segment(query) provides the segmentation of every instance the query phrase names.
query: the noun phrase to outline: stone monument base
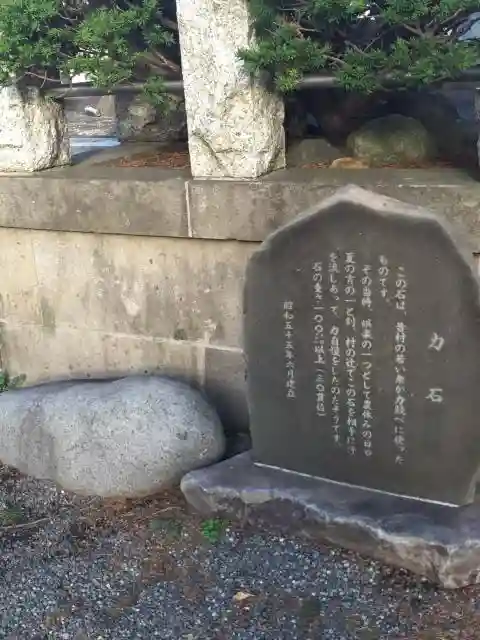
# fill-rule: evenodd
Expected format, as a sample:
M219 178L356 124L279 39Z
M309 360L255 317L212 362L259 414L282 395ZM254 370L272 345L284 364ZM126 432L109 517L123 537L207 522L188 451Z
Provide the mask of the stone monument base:
M259 524L269 522L290 531L294 530L367 555L386 563L404 568L421 575L447 588L456 588L480 582L480 503L475 503L465 507L450 507L347 486L286 471L254 464L250 451L209 467L189 473L182 480L181 487L186 499L193 507L204 515L223 514L242 518L250 522Z

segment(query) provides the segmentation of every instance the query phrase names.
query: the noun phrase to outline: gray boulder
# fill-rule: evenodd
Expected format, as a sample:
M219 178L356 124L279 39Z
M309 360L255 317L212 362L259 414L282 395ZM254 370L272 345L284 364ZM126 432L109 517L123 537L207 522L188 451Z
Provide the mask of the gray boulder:
M348 137L347 145L352 155L367 162L372 166L378 166L395 164L400 165L419 165L432 158L435 153L435 145L432 137L423 125L415 119L397 114L393 114L385 117L375 119L368 122Z
M287 165L291 167L300 167L308 164L323 163L329 165L335 160L340 158L344 155L337 148L332 145L325 138L306 138L291 145L287 153Z
M186 140L187 136L187 121L184 100L176 96L169 96L170 103L168 109L162 112L146 101L144 97L138 96L133 97L120 94L116 97L117 133L119 140L132 142L158 142L166 144Z
M222 456L225 446L223 430L217 415L201 394L183 383L165 378L153 377L134 377L105 381L78 381L54 383L9 391L0 395L0 460L35 478L52 480L69 491L106 497L136 497L148 495L168 487L179 481L186 472L210 464Z

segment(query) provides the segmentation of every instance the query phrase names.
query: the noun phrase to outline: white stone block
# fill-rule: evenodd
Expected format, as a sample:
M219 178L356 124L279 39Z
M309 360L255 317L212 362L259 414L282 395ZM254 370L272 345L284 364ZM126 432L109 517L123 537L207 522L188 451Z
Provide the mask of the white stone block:
M284 106L281 98L265 89L259 81L250 78L237 54L239 49L249 47L254 41L253 28L245 0L177 0L177 10L182 58L182 65L189 135L189 144L192 172L195 178L255 178L268 172L285 166Z
M43 97L38 88L29 88L21 91L17 86L0 87L0 171L9 172L32 172L70 163L70 147L67 132L67 125L61 105L48 98Z

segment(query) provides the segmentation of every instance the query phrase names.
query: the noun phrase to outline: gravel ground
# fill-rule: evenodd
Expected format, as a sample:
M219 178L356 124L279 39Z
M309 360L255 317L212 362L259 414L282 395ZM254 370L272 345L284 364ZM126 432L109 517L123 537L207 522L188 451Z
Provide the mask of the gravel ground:
M178 640L353 640L394 639L443 640L480 638L480 618L476 603L480 590L443 591L406 573L395 571L363 558L304 539L285 537L274 531L256 531L233 523L205 521L187 512L181 497L174 493L139 502L110 502L72 497L46 483L34 481L5 468L0 471L0 537L2 549L0 565L0 638L24 640L62 639L95 640L173 639Z

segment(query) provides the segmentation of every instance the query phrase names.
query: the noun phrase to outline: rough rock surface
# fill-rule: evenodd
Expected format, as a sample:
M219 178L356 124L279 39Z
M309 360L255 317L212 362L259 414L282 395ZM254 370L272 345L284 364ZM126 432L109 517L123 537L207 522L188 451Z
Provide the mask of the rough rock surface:
M366 161L372 166L378 166L394 164L403 165L419 165L432 158L435 146L432 137L421 123L414 119L397 114L387 116L370 121L349 136L346 144L354 156Z
M229 514L258 524L269 521L288 530L297 530L349 549L369 555L388 564L395 565L422 575L446 588L456 588L480 582L480 504L457 508L402 498L379 492L373 492L254 464L250 453L245 453L207 468L187 474L182 481L181 488L188 502L202 514Z
M225 444L222 427L215 412L199 392L178 381L153 376L124 378L119 380L62 382L9 391L0 396L0 461L34 477L52 480L64 488L78 493L112 497L130 497L147 495L167 487L179 480L188 471L213 462L223 454Z
M193 177L255 178L268 172L285 166L285 136L283 127L284 113L283 101L247 73L238 57L238 50L252 45L253 32L246 0L230 0L226 2L214 2L210 0L178 0L177 8L189 136L189 146Z
M334 161L343 157L343 153L324 138L307 138L293 143L288 150L287 161L288 166L293 167L301 167L307 164L319 163L329 165Z
M187 125L184 100L174 96L170 97L171 104L169 109L162 114L153 105L147 102L139 96L132 97L119 94L116 99L117 133L119 140L124 141L158 142L165 143L175 142L187 139Z
M70 163L70 148L67 132L67 124L61 105L49 99L43 97L37 88L21 89L14 86L0 88L0 171L9 172L33 172Z

